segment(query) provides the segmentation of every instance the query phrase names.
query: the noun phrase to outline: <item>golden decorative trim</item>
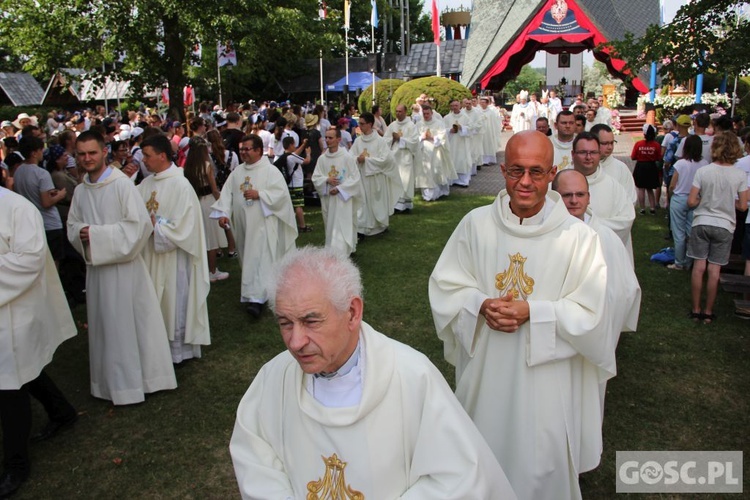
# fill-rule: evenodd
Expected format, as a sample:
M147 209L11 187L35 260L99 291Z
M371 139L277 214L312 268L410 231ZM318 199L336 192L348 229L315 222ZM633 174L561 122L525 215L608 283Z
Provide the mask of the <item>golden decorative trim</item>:
M510 260L510 264L507 270L496 275L496 288L501 291L501 296L505 296L510 292L513 296L514 300L520 299L525 300L533 292L533 288L535 283L534 279L524 273L524 264L528 258L523 257L519 252L514 255L508 255Z
M316 481L310 481L307 485L307 500L364 500L365 498L362 493L351 488L346 482L344 471L347 463L339 459L335 453L330 458L321 457L326 466L325 474L322 478Z
M246 176L244 181L240 186L239 188L240 192L244 193L246 191L253 189L253 185L250 181L250 177Z
M159 207L159 203L156 199L157 192L156 191L152 191L150 198L146 203L146 207L149 212L149 214L154 214L158 211Z

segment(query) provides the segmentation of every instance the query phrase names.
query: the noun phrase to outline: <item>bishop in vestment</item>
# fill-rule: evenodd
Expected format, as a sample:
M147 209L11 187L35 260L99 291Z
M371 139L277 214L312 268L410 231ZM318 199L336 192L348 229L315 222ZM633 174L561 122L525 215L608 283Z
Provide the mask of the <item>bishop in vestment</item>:
M145 393L177 388L165 325L155 290L142 256L142 252L154 228L142 199L132 181L119 170L105 166L107 151L102 137L98 133L86 131L76 139L76 152L79 164L87 173L83 182L76 188L68 218L67 229L69 241L83 257L87 265L86 289L89 336L91 391L93 396L112 401L116 406L144 402Z
M275 270L271 300L287 350L262 367L240 403L230 445L230 450L242 498L260 499L430 499L512 499L516 498L496 459L434 365L422 354L383 335L363 321L360 272L348 259L332 249L303 248L287 255Z
M210 288L205 237L200 203L194 190L180 168L171 162L172 150L170 140L165 135L154 135L143 141L143 162L152 174L142 181L138 188L152 221L154 230L142 253L154 284L169 338L173 363L178 364L185 360L201 357L201 345L210 345L210 336L208 310L206 301Z
M531 500L581 499L577 474L597 467L602 449L600 400L598 370L613 365L615 352L606 348L611 343L603 334L607 316L606 301L607 273L602 248L594 231L569 215L558 194L547 190L555 174L552 146L547 138L537 131L515 133L506 146L506 163L501 166L508 190L501 191L492 205L472 210L459 224L444 249L429 280L429 297L438 336L443 341L445 358L456 367L456 395L490 445L519 498Z

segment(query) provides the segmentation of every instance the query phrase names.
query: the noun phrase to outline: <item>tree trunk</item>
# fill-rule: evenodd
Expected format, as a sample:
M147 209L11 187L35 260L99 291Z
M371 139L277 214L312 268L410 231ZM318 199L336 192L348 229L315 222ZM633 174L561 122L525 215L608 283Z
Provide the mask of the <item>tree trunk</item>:
M164 16L162 20L164 31L164 46L165 50L164 54L166 61L166 74L169 91L169 105L168 116L173 119L176 119L184 123L185 119L184 103L184 88L185 84L184 67L185 57L187 49L180 36L180 28L177 16Z

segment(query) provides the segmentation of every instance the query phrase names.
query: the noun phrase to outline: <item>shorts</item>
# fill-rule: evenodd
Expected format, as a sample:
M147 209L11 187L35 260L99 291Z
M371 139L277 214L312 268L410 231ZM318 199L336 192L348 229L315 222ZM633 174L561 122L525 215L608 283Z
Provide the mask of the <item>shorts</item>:
M65 255L65 233L63 229L57 229L45 231L48 246L54 261L61 261Z
M292 204L294 208L300 207L304 207L305 202L304 199L304 191L303 187L299 187L293 188L290 187L289 189L292 201Z
M687 256L696 260L706 260L711 264L722 266L728 264L733 237L733 233L725 229L713 226L704 225L692 226L687 251Z

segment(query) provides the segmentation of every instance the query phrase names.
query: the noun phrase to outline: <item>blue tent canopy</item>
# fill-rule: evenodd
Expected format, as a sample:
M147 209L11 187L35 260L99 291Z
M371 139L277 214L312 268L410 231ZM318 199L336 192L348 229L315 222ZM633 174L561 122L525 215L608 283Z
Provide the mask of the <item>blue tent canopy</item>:
M349 73L349 90L351 91L362 90L372 84L373 80L372 73L366 72L355 72L353 73ZM326 85L325 89L329 91L343 92L346 80L346 75L334 83ZM380 81L379 77L375 76L375 82Z

